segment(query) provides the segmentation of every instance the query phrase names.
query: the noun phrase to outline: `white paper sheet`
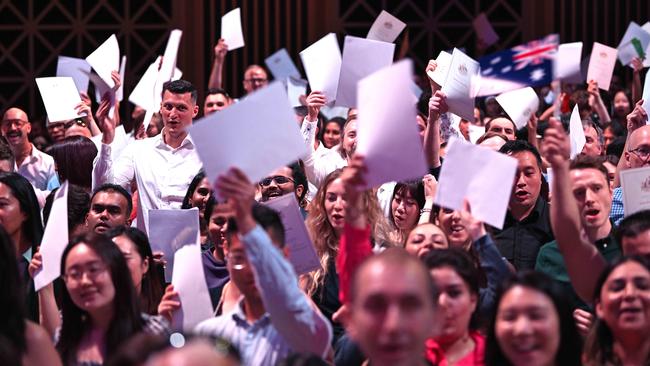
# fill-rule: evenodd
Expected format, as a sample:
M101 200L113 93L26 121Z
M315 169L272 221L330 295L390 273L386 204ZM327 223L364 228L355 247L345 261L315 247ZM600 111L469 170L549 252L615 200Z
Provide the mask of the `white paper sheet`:
M81 101L80 95L75 85L74 80L70 77L48 77L44 78L35 78L50 123L69 120L84 116L77 113L75 108Z
M570 82L576 81L577 82L582 82L581 71L582 48L583 46L582 42L576 42L572 43L560 44L554 59L554 79L559 80L564 80Z
M154 90L158 73L158 68L160 61L160 57L158 57L155 62L150 65L145 72L129 96L128 100L146 110L155 109L155 105Z
M525 88L511 91L501 94L495 98L497 101L512 120L516 123L517 130L525 126L532 115L537 112L539 105L539 97L532 87L527 87Z
M172 283L179 296L181 304L181 308L172 314L172 329L181 330L188 332L192 331L196 325L202 321L212 317L212 305L208 288L206 283L201 255L201 250L199 242L200 235L194 243L182 246L174 253L174 270L172 278Z
M41 243L40 252L42 256L42 268L34 275L34 281L35 291L38 291L56 279L61 275L60 271L62 255L68 243L68 228L67 209L68 183L64 182L55 194L47 225L45 228Z
M343 54L336 99L336 105L349 107L353 108L357 106L357 83L365 77L379 70L392 64L395 47L394 43L390 43L349 36L345 37Z
M609 90L612 76L616 61L617 51L616 49L596 42L594 42L588 68L587 77L587 81L593 80L597 81L599 88L605 90Z
M473 26L476 33L479 38L482 39L486 47L488 47L492 45L498 41L499 37L490 23L485 13L480 13L473 21Z
M285 242L289 249L289 260L298 275L307 273L320 267L320 261L313 244L309 236L306 226L296 199L294 194L290 193L270 200L264 203L279 213L285 230Z
M629 52L630 48L629 48L631 40L634 38L638 39L641 44L641 47L644 51L650 44L650 33L633 21L629 23L629 24L624 35L619 44L617 48L619 52L618 57L619 61L624 65L628 65L632 60L632 58L639 56L636 52ZM627 46L628 52L623 51Z
M357 128L357 152L365 156L365 162L368 168L368 172L365 177L369 187L374 187L386 182L406 180L421 177L427 173L427 168L416 122L416 110L409 94L409 83L412 73L412 61L404 60L383 69L361 80L358 87L359 106Z
M111 88L115 85L111 77L111 71L118 71L120 66L120 55L119 46L115 34L112 34L107 40L88 56L87 55L86 60L92 67L106 84Z
M241 20L241 12L240 8L236 8L222 16L221 23L221 38L223 38L228 47L228 52L245 46Z
M455 141L448 146L444 162L442 166L437 192L434 202L438 205L456 210L462 209L464 197L468 199L473 216L478 220L501 229L503 225L518 163L515 158L491 150L487 148L452 140Z
M324 94L329 104L333 102L337 94L337 89L339 82L339 74L341 70L342 59L338 41L335 33L330 33L325 36L302 51L300 53L301 60L312 91L319 91Z
M435 61L437 65L435 70L432 73L431 71L427 72L428 77L440 86L443 86L446 80L450 65L452 56L447 51L441 51Z
M297 79L300 79L300 74L296 66L286 50L286 48L282 48L264 60L265 64L272 74L275 80L286 80L287 77L293 77Z
M474 120L474 98L472 95L472 85L473 79L479 74L479 63L469 57L459 50L455 48L453 51L448 73L446 80L441 90L447 96L447 103L450 112L456 114L469 121Z
M623 195L624 215L628 216L639 211L650 209L650 167L641 167L643 168L627 169L620 172L620 176Z
M276 81L263 88L256 91L237 103L218 113L214 113L199 120L190 127L189 131L203 164L204 169L211 182L214 183L218 175L224 173L231 167L237 166L255 183L270 172L295 160L304 155L307 151L292 108L289 104L287 94L282 83Z
M478 126L470 123L469 126L469 135L470 141L472 144L476 144L476 142L479 138L485 134L485 127L483 126Z
M366 38L369 39L391 43L393 43L406 26L406 24L391 14L384 10L383 9L379 15L373 23L368 33Z
M573 159L579 154L581 153L584 146L586 142L586 138L584 132L577 104L576 103L573 110L570 118L569 133L571 148L570 158Z
M302 105L300 102L300 95L306 95L307 87L308 82L306 80L293 78L294 77L287 77L286 81L287 89L288 99L292 107L298 107Z
M123 93L125 82L125 69L126 65L127 57L126 55L123 55L121 60L119 72L120 76L121 85L116 92L116 100L120 102L123 100Z
M153 115L153 113L159 111L162 100L163 84L171 80L174 73L178 51L182 35L182 31L177 29L171 31L168 40L163 56L162 63L157 73L157 76L154 88L152 110L147 109L148 114L145 115L145 119L143 121L144 129L147 129Z
M183 210L179 209L163 209L149 210L148 215L148 223L147 230L152 250L164 252L167 263L165 267L165 279L167 283L171 280L174 267L174 253L182 246L195 243L196 236L200 233L199 228L199 213L197 208Z
M78 90L80 91L87 92L89 81L89 75L91 71L91 67L85 59L62 56L58 56L56 76L63 77L72 77Z

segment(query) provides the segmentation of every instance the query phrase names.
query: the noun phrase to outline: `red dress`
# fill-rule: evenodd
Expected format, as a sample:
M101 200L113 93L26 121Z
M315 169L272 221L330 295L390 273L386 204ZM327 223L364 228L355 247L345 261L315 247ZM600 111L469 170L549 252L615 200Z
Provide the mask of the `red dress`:
M485 365L484 354L485 356L485 337L476 331L470 331L469 335L475 344L475 348L464 357L462 359L458 360L455 366L481 366ZM428 339L426 342L426 359L434 365L443 366L448 366L448 364L444 354L444 350L440 347L434 339Z

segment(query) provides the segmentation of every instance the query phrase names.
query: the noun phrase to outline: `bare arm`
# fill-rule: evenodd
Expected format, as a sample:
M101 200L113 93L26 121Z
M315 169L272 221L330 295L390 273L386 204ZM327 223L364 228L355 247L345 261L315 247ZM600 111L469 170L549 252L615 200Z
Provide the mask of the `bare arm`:
M214 48L214 55L215 55L212 67L208 84L208 88L222 88L223 67L225 56L228 50L228 47L224 40L225 39L219 39L218 43Z
M631 65L633 69L632 99L634 104L642 98L642 90L640 72L643 68L643 64L641 58L635 57L632 61Z
M440 132L440 115L448 110L446 102L446 96L438 89L432 97L429 104L429 115L423 143L423 147L427 163L430 168L436 168L441 165L440 158L440 145L441 141Z
M587 303L591 303L598 276L605 267L607 263L595 246L589 242L583 233L578 207L572 191L569 173L569 158L570 146L568 137L564 130L560 121L552 118L549 123L542 146L542 152L547 161L551 164L554 176L552 183L553 201L561 204L551 204L551 225L560 250L566 263L567 270L576 293Z
M604 126L610 123L611 119L604 104L600 95L599 88L597 82L593 80L588 81L588 86L587 90L589 94L589 103L593 110L598 114L602 126Z

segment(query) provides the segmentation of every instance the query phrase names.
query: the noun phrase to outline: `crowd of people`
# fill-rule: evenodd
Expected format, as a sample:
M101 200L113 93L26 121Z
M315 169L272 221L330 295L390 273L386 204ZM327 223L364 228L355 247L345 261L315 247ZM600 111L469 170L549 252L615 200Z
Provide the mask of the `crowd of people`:
M254 183L235 165L210 183L188 129L198 117L217 113L237 102L221 84L228 44L219 39L205 101L198 100L196 86L183 79L164 83L159 111L144 130L145 111L138 105L128 117L117 104L112 115L110 92L95 106L84 92L77 110L87 115L70 121L47 121L47 135L31 134L33 124L21 106L5 106L1 123L0 166L0 301L6 314L0 320L0 364L7 365L521 365L650 365L650 210L625 215L619 172L650 165L650 129L640 95L642 63L634 59L632 82L615 82L607 93L593 81L556 87L537 88L541 107L520 130L493 97L476 98L475 117L452 127L445 95L432 79L417 103L417 124L430 174L365 190L368 168L362 155L356 152L358 111L350 108L345 116L326 117L323 111L330 102L322 91L312 90L294 110L309 154ZM447 144L453 137L470 142L470 128L485 131L476 144L515 158L518 166L512 187L503 228L495 228L476 219L468 200L459 211L433 204ZM199 209L202 272L214 313L190 331L171 328L172 318L184 307L177 290L164 279L165 256L152 249L147 228L150 209L193 209ZM70 240L61 257L60 278L36 291L33 277L44 267L40 247L58 188L67 181L67 230ZM319 261L318 269L299 276L289 261L289 240L279 213L261 203L294 194ZM574 105L578 105L586 142L578 156L570 160L569 117ZM249 65L242 78L246 95L266 86L270 80L265 67ZM119 125L132 126L125 139L116 139ZM422 74L438 67L432 59Z

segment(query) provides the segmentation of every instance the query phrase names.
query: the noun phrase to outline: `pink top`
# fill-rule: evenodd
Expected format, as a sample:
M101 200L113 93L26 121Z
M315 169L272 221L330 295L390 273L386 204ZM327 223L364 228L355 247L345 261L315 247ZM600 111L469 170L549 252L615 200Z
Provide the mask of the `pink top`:
M469 353L455 364L457 366L481 366L485 365L485 361L484 357L485 353L485 337L476 331L470 331L469 335L475 343L475 347L473 351ZM448 364L444 354L444 350L440 347L434 339L428 339L426 342L426 359L432 363L439 366L448 366Z
M351 283L354 273L361 263L366 258L372 255L372 245L370 239L370 225L363 229L358 229L346 223L339 244L339 252L336 259L336 264L339 280L339 299L342 304L348 303L350 299L350 289Z

